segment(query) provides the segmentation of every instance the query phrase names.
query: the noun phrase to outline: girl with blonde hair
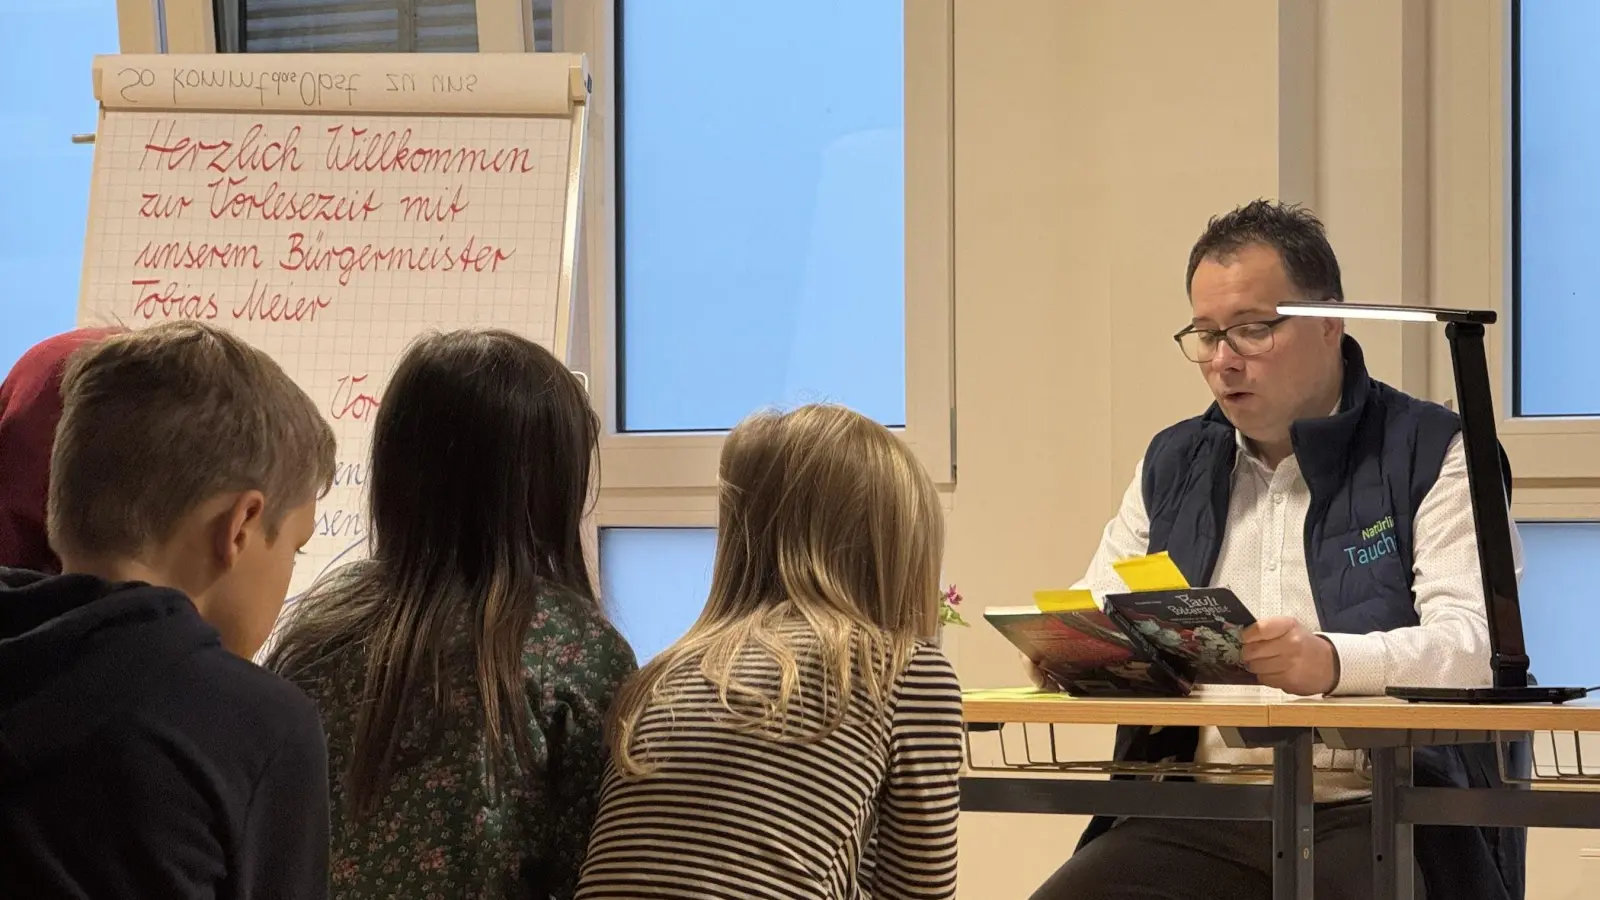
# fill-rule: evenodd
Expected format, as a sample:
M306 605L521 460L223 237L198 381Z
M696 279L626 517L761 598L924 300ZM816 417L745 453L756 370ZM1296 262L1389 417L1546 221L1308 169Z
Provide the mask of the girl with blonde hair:
M609 737L613 757L578 891L580 900L623 898L950 898L955 893L958 774L962 759L960 690L954 671L932 639L936 635L943 518L933 484L905 445L881 426L840 406L810 405L791 412L755 414L729 433L721 458L719 535L711 589L705 609L688 633L629 680L613 709Z

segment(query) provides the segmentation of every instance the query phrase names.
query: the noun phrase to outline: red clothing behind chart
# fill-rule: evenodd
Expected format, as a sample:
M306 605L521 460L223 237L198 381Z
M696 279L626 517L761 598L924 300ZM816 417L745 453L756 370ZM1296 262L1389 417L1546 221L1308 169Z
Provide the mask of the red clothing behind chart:
M47 543L45 516L50 460L56 426L62 413L60 387L68 358L80 347L117 332L115 328L78 329L47 339L24 353L0 386L0 566L51 572L58 572L61 564Z

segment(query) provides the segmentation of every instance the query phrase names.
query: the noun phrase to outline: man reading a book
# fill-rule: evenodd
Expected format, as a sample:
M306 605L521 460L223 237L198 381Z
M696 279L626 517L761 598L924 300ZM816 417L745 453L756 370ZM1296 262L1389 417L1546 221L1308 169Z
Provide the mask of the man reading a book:
M1280 302L1344 300L1338 263L1318 219L1299 207L1258 200L1212 220L1192 250L1186 273L1192 319L1175 337L1217 401L1204 413L1155 435L1091 563L1083 585L1102 595L1125 590L1111 563L1165 550L1191 584L1228 586L1250 607L1258 622L1244 631L1244 661L1265 687L1207 688L1211 691L1280 691L1294 695L1380 695L1391 685L1467 687L1491 684L1490 643L1463 449L1456 414L1371 379L1341 320L1279 316ZM1034 895L1035 900L1105 900L1182 897L1198 900L1247 900L1271 897L1271 831L1267 822L1099 818L1088 827L1075 855ZM1370 786L1351 755L1317 748L1315 891L1319 897L1351 898L1371 895ZM1417 827L1418 894L1453 900L1499 900L1522 895L1524 834L1514 829ZM1119 728L1115 750L1119 760L1270 764L1271 750L1229 748L1215 728ZM1416 783L1482 787L1499 781L1492 747L1418 748L1415 757Z

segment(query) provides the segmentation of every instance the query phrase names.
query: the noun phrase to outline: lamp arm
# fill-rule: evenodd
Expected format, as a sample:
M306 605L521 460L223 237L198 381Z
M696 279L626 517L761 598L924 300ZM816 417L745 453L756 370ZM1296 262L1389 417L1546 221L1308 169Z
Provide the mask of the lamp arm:
M1474 322L1451 322L1446 328L1461 423L1462 437L1491 644L1494 686L1498 688L1527 687L1529 662L1525 646L1509 519L1506 510L1508 491L1504 482L1486 353L1484 324Z

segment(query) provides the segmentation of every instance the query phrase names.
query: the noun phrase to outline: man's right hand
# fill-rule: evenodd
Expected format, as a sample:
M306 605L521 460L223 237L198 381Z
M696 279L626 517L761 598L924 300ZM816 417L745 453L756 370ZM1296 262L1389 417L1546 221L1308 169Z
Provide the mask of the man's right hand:
M1042 690L1058 690L1048 674L1029 658L1023 657L1023 664L1033 685Z

